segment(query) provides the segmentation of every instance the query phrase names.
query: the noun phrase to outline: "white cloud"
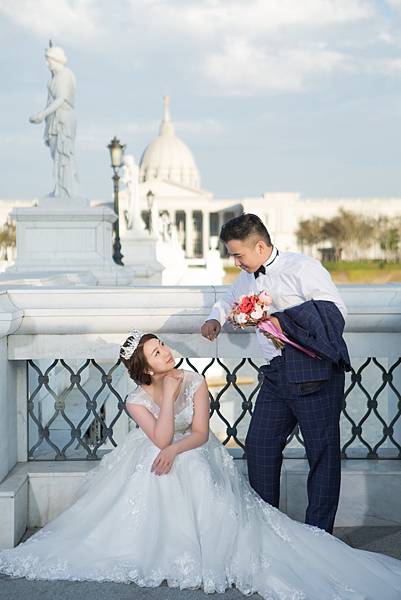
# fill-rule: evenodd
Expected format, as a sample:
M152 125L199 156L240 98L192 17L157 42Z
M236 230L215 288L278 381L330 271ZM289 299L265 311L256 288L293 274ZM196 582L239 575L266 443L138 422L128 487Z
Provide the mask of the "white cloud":
M234 94L246 96L268 91L302 91L309 80L316 76L331 72L339 68L346 68L346 59L341 53L328 50L324 47L300 48L278 50L272 47L258 47L243 40L236 39L226 43L222 52L213 54L205 60L205 70L207 74L217 85L227 89Z
M202 2L188 0L184 3L176 0L146 0L146 13L149 17L149 22L154 22L156 27L178 30L191 36L231 35L244 34L251 36L273 31L283 27L300 26L310 28L336 24L342 24L372 17L376 13L373 4L367 0L304 0L300 1L288 0L239 0L227 2L227 0L206 0ZM138 13L138 0L131 0L132 13Z
M104 54L109 53L109 64L117 55L139 73L151 69L160 74L165 59L166 84L178 71L183 80L193 81L199 91L207 89L208 93L254 95L275 92L299 92L317 84L321 78L336 72L356 71L366 73L364 54L373 40L387 50L399 44L399 32L382 18L375 0L115 0L111 2L103 0L0 0L0 12L15 24L26 29L46 42L49 37L65 46L78 44L92 49L100 65ZM397 61L388 60L387 72L398 73ZM401 7L401 0L386 0L394 8ZM368 60L375 64L375 56Z
M373 1L365 0L233 0L206 0L202 2L171 0L146 0L146 17L152 28L171 37L175 31L184 40L189 39L196 56L195 66L199 64L199 71L205 80L214 86L207 90L212 93L246 95L255 95L270 92L301 92L324 75L340 70L351 70L358 64L351 52L345 53L337 47L336 41L329 44L326 40L332 30L338 32L338 39L342 40L342 30L347 26L362 27L361 23L371 20L377 15ZM131 6L137 8L138 2L131 0ZM136 11L137 18L144 19L144 15Z
M72 40L78 38L90 45L95 37L105 34L111 39L121 41L127 31L135 30L140 37L147 38L157 31L167 34L175 31L190 39L240 35L250 37L265 35L286 27L311 29L350 23L375 17L374 0L201 0L117 0L110 2L103 0L20 0L16 1L0 0L0 11L12 21L38 35L54 35L73 36ZM152 45L161 41L151 38ZM396 4L400 0L389 0Z
M387 30L382 30L378 35L378 41L390 46L395 46L399 45L400 41L400 40L389 31Z
M400 10L401 12L401 0L387 0L387 4L391 7L397 10Z
M144 138L149 141L156 138L159 132L160 121L152 120L145 120L143 121L113 121L113 124L107 125L100 123L95 123L89 126L85 125L79 127L77 136L79 144L86 149L96 150L106 145L112 136L116 135L125 143L132 139ZM206 118L195 121L187 120L176 120L172 118L174 124L177 136L183 138L185 142L189 138L192 140L196 138L210 138L210 136L223 132L224 128L222 123L212 118Z
M375 71L379 73L383 72L387 74L396 74L401 73L401 58L390 58L388 59L376 60L372 66Z
M100 25L95 11L96 5L95 0L20 0L12 2L8 0L0 0L0 12L16 24L28 30L34 34L45 38L54 37L54 44L58 46L57 37L65 38L69 36L83 40L87 43L100 32Z

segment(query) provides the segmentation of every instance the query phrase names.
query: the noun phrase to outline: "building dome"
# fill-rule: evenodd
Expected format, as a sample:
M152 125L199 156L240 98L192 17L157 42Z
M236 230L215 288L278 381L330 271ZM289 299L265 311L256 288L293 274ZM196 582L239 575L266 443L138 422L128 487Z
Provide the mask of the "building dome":
M171 121L169 106L169 97L167 96L163 99L164 105L164 113L160 128L159 136L147 146L140 160L140 181L145 182L152 179L166 180L196 189L200 189L200 180L199 173L192 154L187 145L180 139L176 136L174 127Z

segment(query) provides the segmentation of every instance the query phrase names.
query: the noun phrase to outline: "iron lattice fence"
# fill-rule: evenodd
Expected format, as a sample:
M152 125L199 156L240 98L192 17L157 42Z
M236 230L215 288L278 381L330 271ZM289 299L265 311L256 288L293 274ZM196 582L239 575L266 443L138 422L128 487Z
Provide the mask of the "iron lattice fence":
M112 449L134 424L130 418L125 406L125 399L127 378L126 372L119 361L113 364L99 363L89 358L82 364L57 358L50 362L27 360L28 403L28 460L98 460L107 451ZM341 419L341 444L343 458L401 458L401 392L401 357L393 365L385 358L368 357L355 362L352 370L347 376ZM226 447L237 448L237 453L243 455L245 437L252 411L263 377L258 362L246 357L239 361L215 359L184 359L180 360L176 366L193 369L204 374L209 384L211 428ZM287 440L285 457L304 457L302 437L297 427Z

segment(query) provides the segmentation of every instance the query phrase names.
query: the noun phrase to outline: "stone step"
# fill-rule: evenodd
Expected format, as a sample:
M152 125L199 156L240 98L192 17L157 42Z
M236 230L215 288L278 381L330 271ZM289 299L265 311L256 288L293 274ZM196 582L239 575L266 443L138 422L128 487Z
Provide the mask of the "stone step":
M0 485L0 548L13 547L18 543L27 528L41 527L54 518L74 502L80 486L87 471L97 466L98 461L34 461L25 463L18 463ZM401 496L401 462L397 460L349 460L342 460L342 480L340 502L336 520L337 527L388 526L396 527L401 526L401 510L399 500ZM281 499L280 508L292 518L303 522L307 503L306 482L308 471L307 460L297 459L284 459L281 480ZM242 472L246 475L246 461L237 459L236 463Z

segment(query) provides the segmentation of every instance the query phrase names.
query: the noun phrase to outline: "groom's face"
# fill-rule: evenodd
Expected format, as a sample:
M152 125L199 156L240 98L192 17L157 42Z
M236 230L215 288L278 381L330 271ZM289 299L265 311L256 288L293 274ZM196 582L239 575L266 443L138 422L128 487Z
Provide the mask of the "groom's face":
M226 243L226 247L229 255L233 257L235 265L245 271L251 273L255 272L264 262L267 247L265 243L256 236L251 236L243 240L231 240Z

